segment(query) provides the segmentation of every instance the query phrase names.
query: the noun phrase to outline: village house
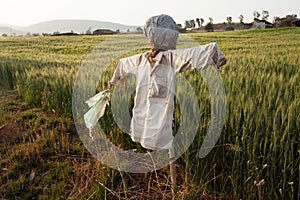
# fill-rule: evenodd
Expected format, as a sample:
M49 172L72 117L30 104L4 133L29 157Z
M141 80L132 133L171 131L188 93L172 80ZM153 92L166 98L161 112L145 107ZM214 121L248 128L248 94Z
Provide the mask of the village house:
M269 28L273 28L274 26L273 24L265 20L261 20L257 18L254 18L253 27L254 28L263 28L261 29Z
M108 35L117 34L117 32L107 29L98 29L94 31L93 30L93 35Z
M292 21L292 26L295 26L300 27L300 19L295 19L297 20Z

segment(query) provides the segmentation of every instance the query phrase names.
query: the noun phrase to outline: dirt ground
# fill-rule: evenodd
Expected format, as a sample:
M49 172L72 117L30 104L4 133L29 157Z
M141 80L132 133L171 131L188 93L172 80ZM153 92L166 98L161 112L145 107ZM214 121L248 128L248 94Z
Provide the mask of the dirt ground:
M24 103L17 95L17 91L11 90L6 90L0 89L0 142L3 143L7 142L11 142L15 139L21 136L20 131L18 127L19 117L22 116L22 113L26 113L27 111L31 109L31 108Z

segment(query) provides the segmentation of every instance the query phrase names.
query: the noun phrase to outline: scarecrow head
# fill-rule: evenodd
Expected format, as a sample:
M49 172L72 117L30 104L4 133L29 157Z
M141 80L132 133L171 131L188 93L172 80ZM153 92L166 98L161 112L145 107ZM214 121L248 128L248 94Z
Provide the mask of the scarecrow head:
M144 26L144 33L147 38L149 43L153 49L158 50L165 50L176 49L176 44L178 36L178 32L176 23L175 22L170 16L166 15L157 15L159 16L154 16L150 18L147 20L145 25Z

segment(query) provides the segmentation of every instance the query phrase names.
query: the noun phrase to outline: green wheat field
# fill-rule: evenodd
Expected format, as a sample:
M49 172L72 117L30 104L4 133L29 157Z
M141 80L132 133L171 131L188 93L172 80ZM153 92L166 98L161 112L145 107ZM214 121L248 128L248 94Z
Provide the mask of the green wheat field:
M188 71L183 74L193 87L200 102L201 119L196 137L189 149L176 161L178 191L174 198L172 194L169 170L168 166L160 170L143 174L131 174L111 169L97 161L84 147L77 134L72 117L72 95L77 73L89 53L100 44L111 36L97 36L0 38L0 86L1 90L0 111L0 199L183 199L300 199L300 65L300 28L279 28L278 29L186 34L200 45L216 41L229 61L220 72L225 86L227 103L225 124L220 138L217 144L207 157L199 160L198 153L210 121L210 97L203 79L198 71ZM109 107L101 124L108 136L116 145L126 148L134 148L142 152L147 152L140 145L132 142L128 136L120 131L112 119ZM98 91L105 90L119 59L116 59L102 76L97 87ZM131 39L141 40L141 48L122 57L149 50L143 35L130 35ZM174 127L178 126L180 110L175 110Z

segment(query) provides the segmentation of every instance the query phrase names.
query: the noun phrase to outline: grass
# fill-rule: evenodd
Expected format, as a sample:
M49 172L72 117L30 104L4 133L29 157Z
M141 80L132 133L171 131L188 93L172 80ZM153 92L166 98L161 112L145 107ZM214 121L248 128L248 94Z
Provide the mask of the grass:
M188 150L177 162L179 191L177 199L299 199L300 176L299 172L300 154L299 137L300 79L299 75L300 65L300 50L300 28L280 28L280 29L188 34L199 44L217 42L228 59L228 63L221 72L226 91L227 111L225 125L217 145L209 155L203 159L198 159L197 154L207 130L210 117L210 97L199 72L193 71L184 72L184 75L197 92L197 97L201 103L200 108L201 118L197 136ZM3 88L16 89L17 93L1 89L0 130L1 137L0 156L0 197L7 199L21 198L26 199L125 199L171 199L170 181L167 167L157 172L142 174L122 173L104 166L91 156L82 144L77 135L71 118L72 94L76 74L88 53L107 38L102 36L93 37L81 36L75 37L0 38L0 83ZM141 148L120 131L112 121L102 121L101 123L115 144L128 148ZM104 89L117 63L116 59L101 78L97 90ZM130 52L122 57L146 50L145 44L138 51ZM175 111L175 127L179 122L179 114ZM144 39L140 36L132 36L143 43ZM113 129L107 125L113 123ZM110 116L110 109L105 115ZM108 49L113 47L101 46Z

